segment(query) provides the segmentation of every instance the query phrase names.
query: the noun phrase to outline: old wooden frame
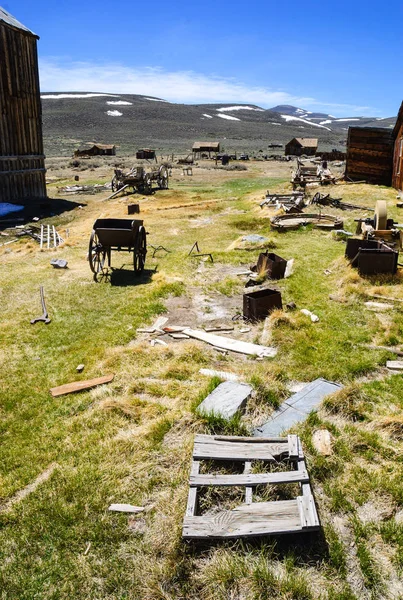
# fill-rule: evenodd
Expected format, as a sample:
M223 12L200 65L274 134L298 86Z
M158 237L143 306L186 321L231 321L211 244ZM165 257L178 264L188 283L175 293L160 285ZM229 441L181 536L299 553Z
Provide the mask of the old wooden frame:
M256 438L250 437L196 435L195 439L190 476L188 501L183 526L183 539L218 539L286 534L318 530L320 525L299 436L293 435L281 438ZM207 486L245 486L244 502L232 510L223 510L202 515L198 514L198 498L200 490ZM294 499L266 502L253 502L254 489L259 485L287 484L299 483L301 494ZM243 462L244 466L243 473L226 475L199 474L202 460L207 461ZM253 461L262 461L268 463L291 463L293 470L265 473L251 473Z

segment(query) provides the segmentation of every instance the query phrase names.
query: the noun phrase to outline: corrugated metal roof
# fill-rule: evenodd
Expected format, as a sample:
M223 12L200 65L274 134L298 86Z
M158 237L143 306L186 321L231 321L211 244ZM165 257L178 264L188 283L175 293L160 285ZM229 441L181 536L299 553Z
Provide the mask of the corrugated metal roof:
M318 145L318 139L316 138L295 138L296 141L302 145L300 146L307 147L317 147Z
M4 9L0 6L0 21L4 22L15 28L19 29L36 37L39 39L37 35L22 24L9 13Z

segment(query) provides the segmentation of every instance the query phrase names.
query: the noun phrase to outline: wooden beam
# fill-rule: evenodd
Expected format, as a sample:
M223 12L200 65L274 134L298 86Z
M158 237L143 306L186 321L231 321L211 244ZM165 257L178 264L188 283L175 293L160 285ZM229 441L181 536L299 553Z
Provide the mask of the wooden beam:
M114 374L110 374L108 375L96 378L90 380L78 381L66 384L56 387L50 389L50 394L54 397L87 390L102 384L110 383L114 378Z

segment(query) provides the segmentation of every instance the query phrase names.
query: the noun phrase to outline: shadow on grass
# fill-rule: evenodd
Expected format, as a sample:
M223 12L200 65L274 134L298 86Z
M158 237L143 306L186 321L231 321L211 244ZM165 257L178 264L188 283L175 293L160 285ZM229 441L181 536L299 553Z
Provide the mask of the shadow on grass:
M24 209L17 212L7 214L4 218L0 218L0 230L13 225L14 223L25 224L31 221L35 217L41 219L59 215L77 208L80 206L85 207L85 203L60 198L54 199L49 198L38 201L33 201L24 205Z
M152 275L157 271L149 269L145 269L141 274L137 274L132 270L122 268L116 269L110 269L105 273L97 276L97 281L110 283L112 286L123 287L141 285L151 282Z
M247 540L206 540L202 541L194 540L189 540L184 543L186 553L192 555L198 555L215 547L225 548L246 554L254 554L262 552L266 552L268 558L280 560L280 561L292 558L293 563L295 567L314 566L323 561L328 562L330 558L329 547L325 537L322 527L320 530L304 533L296 533L287 535L267 536L251 538Z

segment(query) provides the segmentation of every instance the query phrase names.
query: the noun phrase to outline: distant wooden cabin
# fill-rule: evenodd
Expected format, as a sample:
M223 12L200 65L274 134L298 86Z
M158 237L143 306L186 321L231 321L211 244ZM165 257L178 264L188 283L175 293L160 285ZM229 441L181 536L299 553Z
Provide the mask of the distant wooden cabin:
M299 156L303 155L312 156L316 154L318 146L318 138L293 138L285 147L285 155L292 155Z
M108 156L112 156L116 155L116 145L94 144L91 148L83 149L79 149L74 152L74 157Z
M394 144L392 175L392 185L397 189L403 191L403 102L402 102L392 136L393 136Z
M220 151L220 142L211 142L197 141L193 144L192 151L195 159L200 158L202 154L208 154L209 158L211 157L211 153L215 154Z
M143 149L139 149L136 153L136 159L140 159L138 160L145 159L152 160L156 158L155 151L150 149L145 148Z
M346 178L355 181L364 181L374 184L390 186L392 182L393 158L393 150L394 142L393 131L385 128L365 127L350 127L348 134L347 149L346 172Z
M0 201L21 203L46 198L46 190L42 127L42 120L37 53L37 41L39 37L24 26L0 6Z

